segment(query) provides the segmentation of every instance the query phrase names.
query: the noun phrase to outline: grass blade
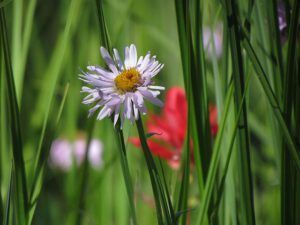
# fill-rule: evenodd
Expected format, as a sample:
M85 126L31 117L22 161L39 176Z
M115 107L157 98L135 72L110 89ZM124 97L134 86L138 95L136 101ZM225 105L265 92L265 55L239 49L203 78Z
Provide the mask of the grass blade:
M163 217L163 215L166 220L167 224L171 224L170 225L175 223L175 218L171 217L175 215L174 211L173 213L168 211L174 207L169 206L169 203L164 194L168 192L163 189L163 188L161 180L160 175L158 172L156 165L146 140L146 138L140 114L139 118L136 122L137 127L141 144L146 161L150 177L153 192L155 200L157 214L158 224L164 224Z
M30 202L30 208L28 212L28 224L31 224L35 211L38 199L42 190L42 186L43 182L45 165L49 154L51 144L55 136L56 130L59 124L63 108L64 108L65 102L68 93L69 87L68 83L65 88L61 103L57 115L56 120L54 124L49 120L49 116L50 112L48 111L45 117L44 123L41 135L39 141L37 152L37 156L35 162L34 172L30 195L29 204Z
M300 78L298 70L297 74L297 66L299 69L299 57L298 62L296 61L297 47L297 40L299 20L299 15L300 1L296 0L293 5L291 18L290 22L289 31L288 47L285 79L284 84L284 110L285 122L288 128L291 132L296 130L292 123L294 118L296 122L300 114L296 114L296 110L293 110L297 103L297 84ZM283 146L282 157L282 175L281 180L282 184L281 195L281 213L282 215L281 220L282 224L287 224L296 225L299 221L297 217L300 206L297 199L299 199L300 195L299 190L300 184L299 180L300 176L300 172L295 165L291 156L288 152L284 151L288 146L286 142ZM297 152L299 155L299 147Z
M188 120L189 120L188 132L190 132L193 140L195 159L195 163L197 172L199 193L201 198L203 194L203 183L206 177L211 154L210 127L208 117L207 92L206 87L205 65L203 49L202 32L202 24L201 1L196 1L195 5L191 6L190 1L185 1L175 0L177 27L180 47L184 81L186 90L186 94L189 108ZM189 164L185 164L184 170L183 185L180 193L183 194L187 197L188 187L183 188L184 184L187 185L188 177L185 176L189 170ZM178 210L181 211L186 210L186 200L180 196L178 202ZM195 15L194 35L192 32L192 28L191 21L193 20L191 15ZM191 8L195 10L192 14L190 11Z
M240 161L240 165L241 193L241 201L242 223L246 225L255 225L255 214L254 210L253 189L253 185L251 169L250 147L249 138L247 115L246 101L242 102L242 96L244 92L245 88L244 80L245 78L243 64L243 60L241 48L241 38L239 33L238 14L237 2L234 0L225 0L226 10L226 14L228 18L229 35L231 51L232 62L234 83L235 85L235 97L236 105L235 109L237 112L237 108L241 103L243 105L242 109L242 113L239 119L238 141Z
M22 38L23 34L22 30L23 12L23 8L24 2L22 1L18 1L20 2L14 2L14 4L12 4L13 10L13 14L12 35L12 49L11 47L12 53L11 55L12 59L12 65L14 72L14 76L15 86L18 104L20 105L21 99L21 94L19 91L20 81L18 75L19 66L21 59L20 55L22 48Z
M2 164L2 152L5 148L5 140L6 138L4 132L5 128L4 127L4 123L5 119L3 118L4 112L4 108L5 102L4 104L5 99L3 97L4 93L3 76L3 71L4 71L2 66L3 64L2 60L3 60L2 56L3 56L1 49L0 50L0 67L1 65L0 74L0 166L0 181L2 181L2 169L3 171ZM3 224L3 203L1 187L0 189L0 224ZM1 36L0 39L0 46L2 49L1 40Z
M109 51L111 50L110 46L110 42L107 29L104 15L103 10L103 0L95 0L97 12L97 14L99 22L100 38L101 44Z
M139 114L139 118L136 122L137 127L143 152L145 157L150 177L153 192L155 201L157 218L158 222L159 225L163 225L164 223L163 218L163 214L161 210L161 200L159 194L158 186L155 177L154 173L157 172L156 169L154 161L147 143L141 119Z
M80 10L82 4L82 0L71 0L69 10L68 8L67 17L63 31L59 37L56 44L53 52L48 66L43 79L44 79L43 85L45 85L41 87L41 92L37 100L36 107L33 112L34 117L32 119L32 125L38 127L43 123L44 119L44 115L50 110L51 104L51 99L49 102L49 96L52 96L52 93L54 93L57 83L60 77L61 70L62 68L67 47L70 46L70 41L75 29L75 25L79 19L78 14Z
M226 178L230 163L231 156L234 148L235 138L237 132L238 126L238 119L240 116L242 107L240 105L236 118L237 118L232 132L228 132L231 134L229 138L229 145L228 150L225 156L225 165L223 169L222 175L219 183L218 192L217 190L218 196L215 205L213 208L216 209L218 209L218 205L219 205L224 191L224 187ZM250 78L251 75L249 75L247 79L245 87L245 91L242 98L242 101L244 101L245 97L245 93L246 93L249 86ZM216 212L213 214L215 215L218 213ZM213 186L215 185L214 183Z
M5 212L5 216L3 218L3 225L9 225L10 223L10 211L11 203L11 199L13 184L13 174L14 176L13 168L11 168L10 179L8 191L8 193L6 197L7 198L6 203Z
M189 184L190 172L190 145L189 138L189 136L190 138L189 131L187 132L186 147L185 152L185 156L182 163L182 170L183 172L182 181L179 194L179 201L178 205L177 212L183 212L189 210L187 209L188 203ZM187 213L181 213L176 219L176 225L179 218L179 216L182 215L181 223L182 225L186 224L187 217Z
M174 210L170 196L170 195L167 184L166 180L165 175L161 161L160 159L159 163L160 161L160 167L161 167L163 182L164 186L164 190L167 192L165 193L168 203L168 205L171 218L173 218L174 221L175 219L174 220L175 216Z
M2 0L4 1L0 2L0 8L3 8L11 2L13 1L11 0Z
M76 217L75 224L78 225L82 224L83 217L83 213L82 213L85 207L85 196L88 180L89 174L88 153L89 155L90 146L92 138L94 131L95 123L95 119L91 120L89 125L88 126L87 138L86 142L85 151L84 160L81 173L81 178L79 192L78 204L77 209L77 213Z
M208 179L205 188L203 198L201 205L201 210L197 220L197 224L203 224L204 217L207 213L208 208L212 194L213 189L216 184L217 180L216 179L218 164L220 157L221 142L224 133L230 106L233 95L234 88L232 83L229 88L225 102L224 110L223 115L221 118L220 126L213 149L212 160L210 164ZM230 138L229 151L227 151L226 163L222 178L226 176L230 158L233 147L233 144L236 136L239 123L239 117L241 116L242 108L242 104L240 104L237 114L236 118L236 122L233 129L230 133ZM241 101L243 102L245 99L245 94L249 85L250 77L249 75L246 82L245 89Z
M26 217L26 213L28 201L27 191L26 176L24 160L23 155L23 151L21 133L19 111L17 100L13 75L10 53L6 24L4 8L0 8L0 29L5 65L5 69L7 88L7 93L10 116L10 122L12 138L13 148L13 153L15 174L16 198L18 221L19 224L25 224Z
M201 158L203 167L204 180L205 180L208 172L208 168L211 156L212 146L211 141L211 132L209 120L208 105L206 71L206 67L204 51L203 43L202 24L203 18L201 10L201 1L196 1L195 10L195 23L194 34L195 35L191 34L190 42L192 45L192 40L194 40L194 44L190 48L191 60L191 71L190 75L191 83L191 90L193 93L193 103L195 112L196 122L200 119L200 122L197 123L197 132L199 136L198 140L200 145L201 154L202 154Z
M120 128L119 124L117 124L115 130L115 132L116 138L118 142L118 146L120 157L121 165L127 192L132 219L133 224L136 225L138 224L137 221L135 209L134 200L134 191L132 183L132 179L130 174L128 162L126 153L126 149L125 145L123 132Z
M210 159L211 149L211 136L208 115L208 108L206 76L202 36L202 24L201 6L200 1L196 1L196 5L192 7L195 9L195 32L194 37L192 32L191 17L192 13L190 11L191 5L189 1L185 1L175 0L176 13L178 33L181 52L181 58L183 69L184 80L188 98L189 98L189 91L191 92L192 96L190 100L193 105L192 109L194 116L194 121L196 124L195 131L198 133L195 136L199 145L197 148L201 149L201 164L203 172L204 180L207 174L208 164ZM193 40L197 40L194 44ZM199 157L196 161L200 161Z
M212 157L209 170L207 182L206 182L204 191L203 195L203 199L201 205L201 210L197 219L197 223L195 224L202 224L203 222L209 206L209 202L213 189L213 182L215 179L216 174L217 170L217 163L219 156L220 146L221 142L221 138L223 134L230 104L233 94L233 85L231 84L226 98L225 103L223 115L221 119L220 126L216 139L214 146Z
M253 48L245 31L243 31L243 43L242 41L243 46L247 53L252 63L257 75L260 82L265 92L269 102L277 119L278 122L287 143L288 147L287 149L289 150L292 157L298 168L299 170L300 168L300 160L296 145L292 135L291 135L289 131L278 102L273 91L272 90L271 86L268 81L267 76Z
M25 72L26 64L27 62L29 45L32 32L32 26L35 22L33 20L36 6L37 0L30 0L28 4L28 8L26 9L24 17L25 19L23 37L20 41L22 46L20 47L21 49L22 50L17 52L18 62L15 67L16 87L17 93L20 93L19 98L19 103L21 100L21 96L23 89L23 84Z

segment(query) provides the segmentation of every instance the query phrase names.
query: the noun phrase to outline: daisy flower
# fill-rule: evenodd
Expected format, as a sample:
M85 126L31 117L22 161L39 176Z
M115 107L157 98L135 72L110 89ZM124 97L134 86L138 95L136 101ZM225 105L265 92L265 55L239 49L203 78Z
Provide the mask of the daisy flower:
M139 118L139 112L146 115L145 99L158 106L162 107L163 105L162 101L157 98L161 90L166 89L161 86L154 86L153 78L160 72L164 65L160 63L156 60L156 56L151 56L150 51L144 56L138 57L135 45L131 44L130 47L126 46L124 50L124 60L123 62L117 49L113 49L113 58L103 46L100 49L101 54L107 65L107 69L101 67L96 65L87 67L88 72L84 72L80 75L80 79L84 81L89 87L83 86L81 91L88 94L83 100L83 104L94 105L89 111L89 117L96 111L99 110L97 117L98 120L102 120L103 118L112 116L114 121L114 126L120 117L122 126L124 119L129 119L132 123Z

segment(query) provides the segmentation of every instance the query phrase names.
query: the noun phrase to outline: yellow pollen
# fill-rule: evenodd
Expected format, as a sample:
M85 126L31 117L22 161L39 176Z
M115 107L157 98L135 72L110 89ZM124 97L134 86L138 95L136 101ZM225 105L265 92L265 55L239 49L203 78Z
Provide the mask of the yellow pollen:
M139 73L135 68L133 68L125 70L118 75L114 80L116 86L118 90L122 93L128 92L132 92L136 90L136 88L140 82L141 77Z

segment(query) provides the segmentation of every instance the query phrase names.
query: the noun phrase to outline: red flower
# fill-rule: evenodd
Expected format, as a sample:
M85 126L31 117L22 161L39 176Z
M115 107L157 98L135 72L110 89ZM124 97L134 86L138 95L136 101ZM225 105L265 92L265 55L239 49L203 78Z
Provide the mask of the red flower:
M181 154L183 147L187 126L187 103L184 91L181 87L174 87L169 89L166 96L165 105L161 114L162 115L151 115L146 125L148 133L155 133L158 135L154 135L148 139L147 143L152 153L168 161L169 165L176 170L179 167ZM212 135L216 135L218 127L217 120L217 112L215 106L209 106L210 115L210 119L211 129ZM135 138L130 138L130 142L134 144L135 146L140 147L140 143L139 138L133 137Z
M217 133L218 129L218 118L217 107L214 105L209 105L209 115L211 131L212 136L215 137Z

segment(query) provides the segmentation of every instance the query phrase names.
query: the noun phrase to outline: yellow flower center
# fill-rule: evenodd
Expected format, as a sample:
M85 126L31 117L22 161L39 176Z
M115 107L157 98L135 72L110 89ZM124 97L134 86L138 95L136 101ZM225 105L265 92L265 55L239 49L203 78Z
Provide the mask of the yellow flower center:
M139 73L135 68L130 68L132 69L127 69L121 72L114 80L116 86L118 90L122 93L128 92L132 92L136 90L136 88L140 82L141 78L140 74Z

